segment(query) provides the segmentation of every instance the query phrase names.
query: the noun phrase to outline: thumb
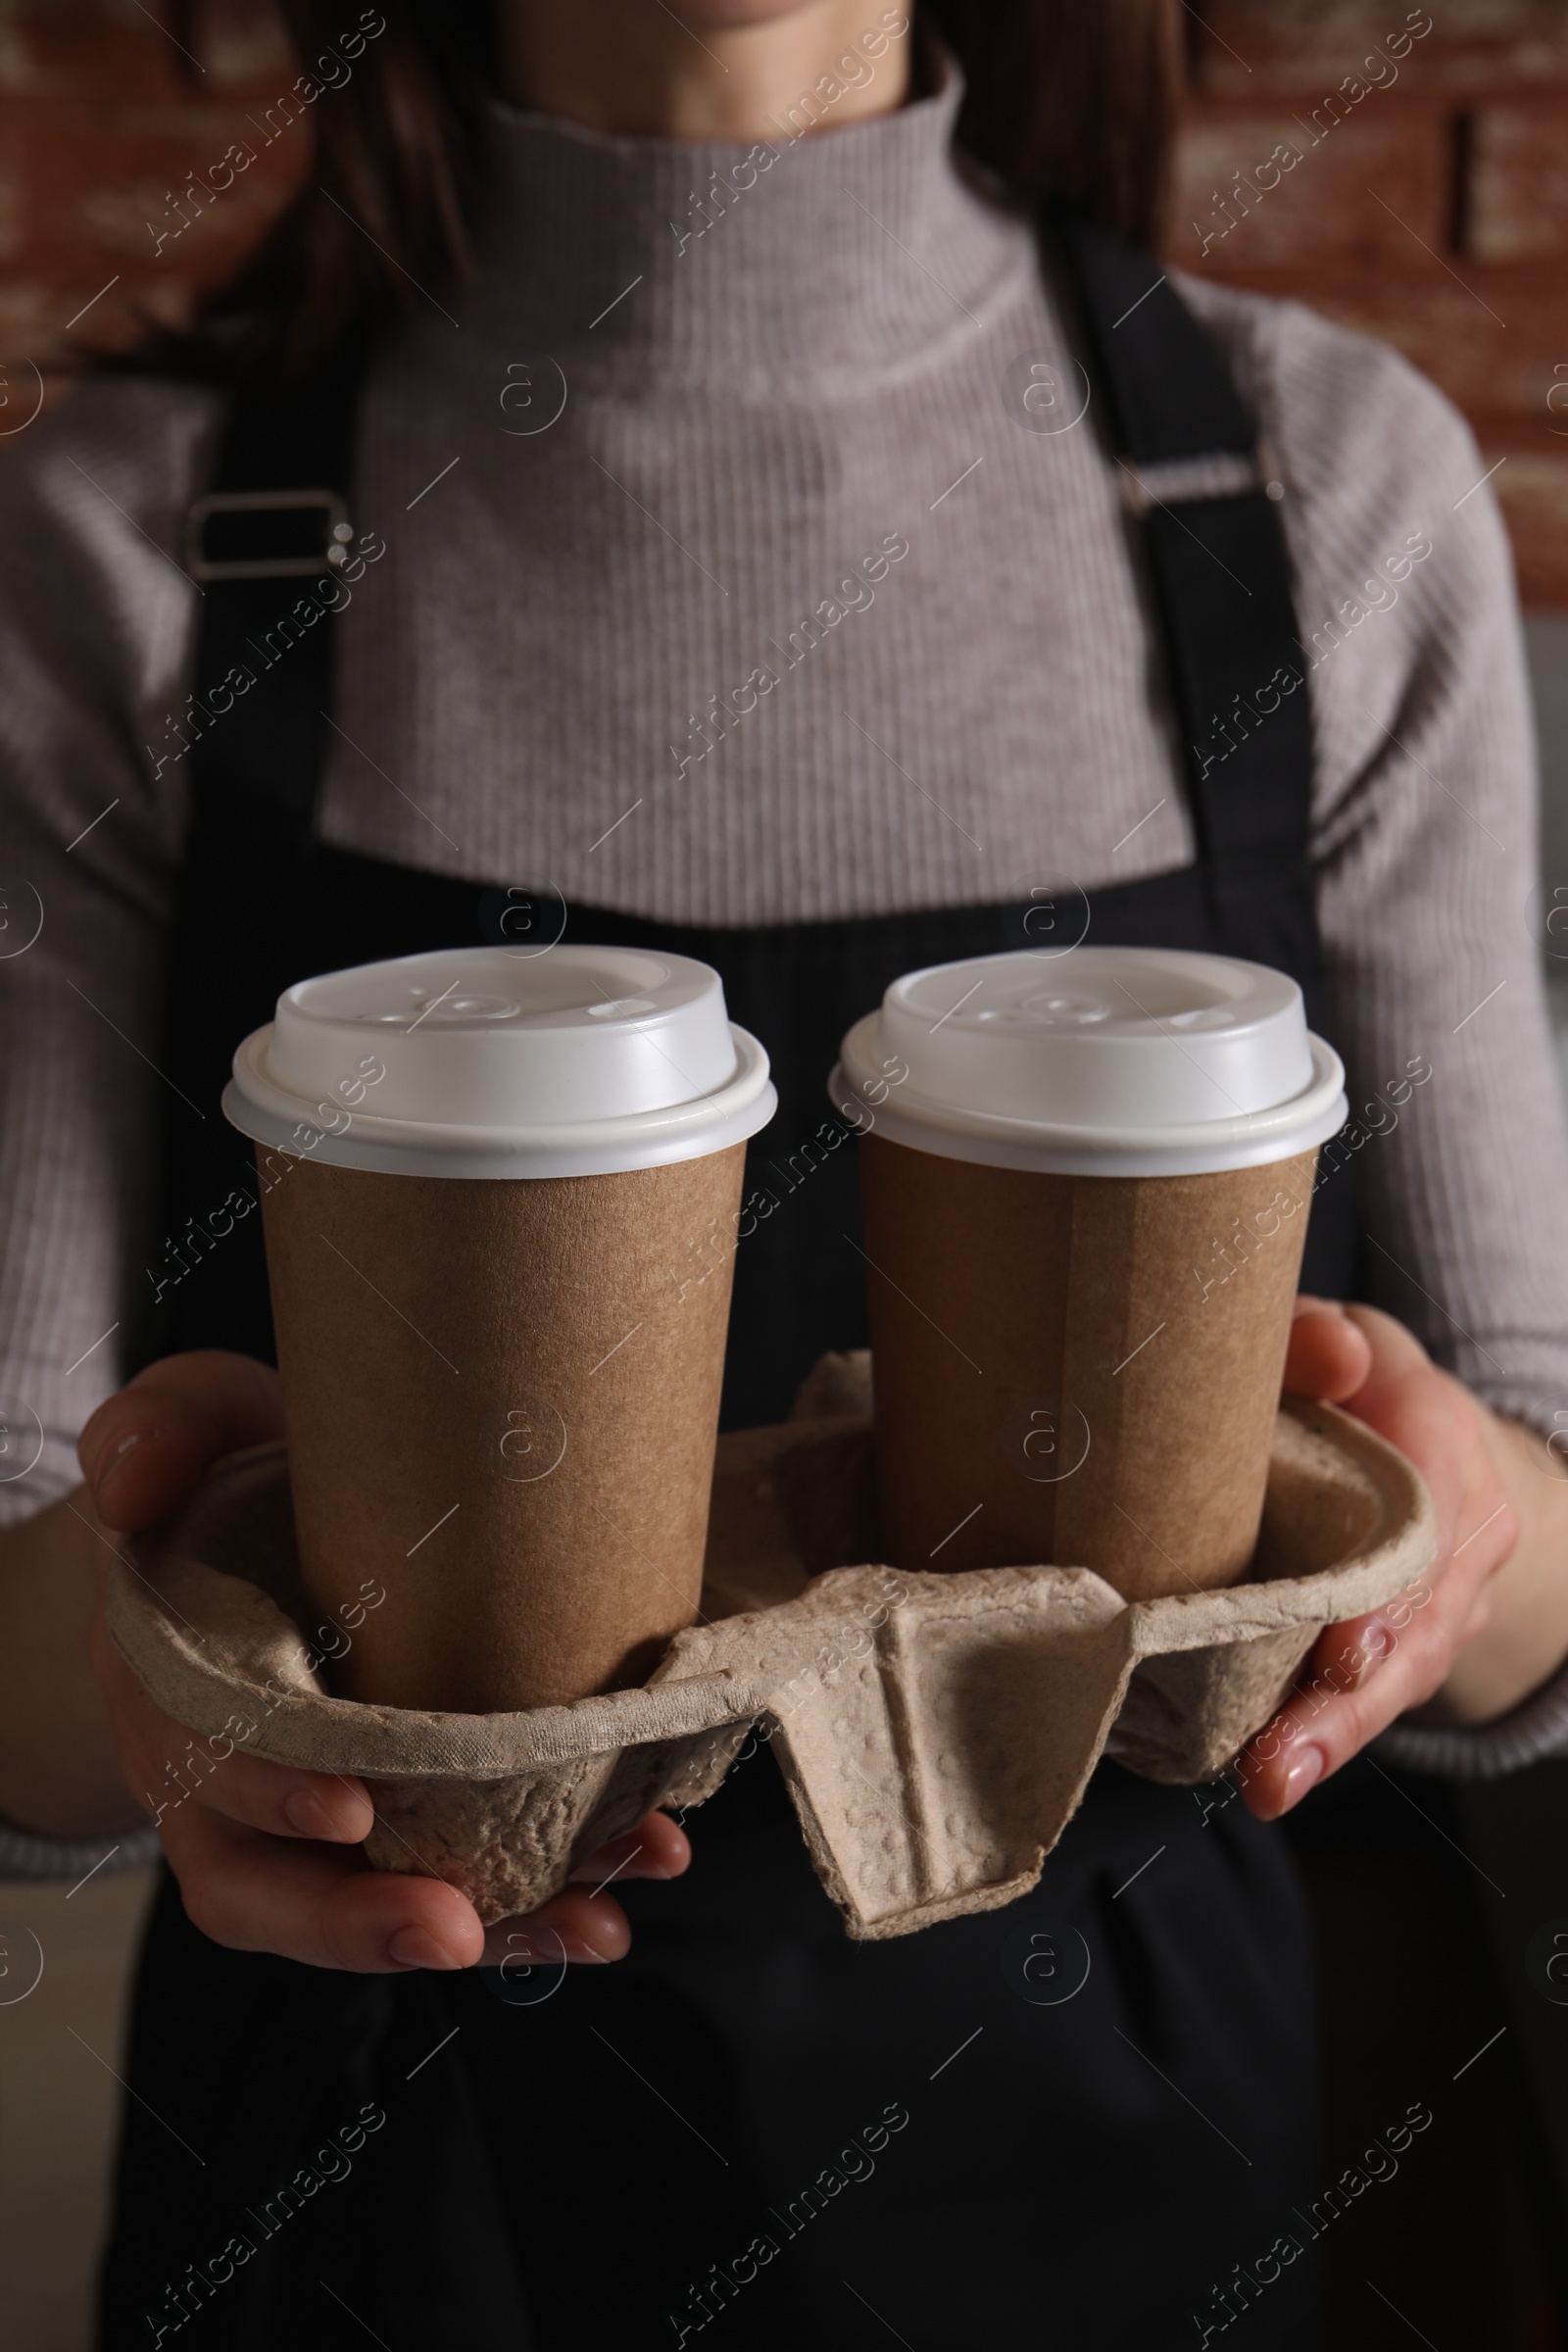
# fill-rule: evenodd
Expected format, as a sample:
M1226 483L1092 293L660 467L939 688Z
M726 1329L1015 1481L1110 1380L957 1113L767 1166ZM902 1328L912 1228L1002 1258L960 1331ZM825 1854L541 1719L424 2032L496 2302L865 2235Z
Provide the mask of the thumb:
M204 1350L170 1356L152 1364L94 1411L78 1439L78 1459L96 1510L106 1526L127 1534L144 1529L181 1505L210 1462L221 1455L282 1435L279 1386L275 1370L256 1359L229 1351Z

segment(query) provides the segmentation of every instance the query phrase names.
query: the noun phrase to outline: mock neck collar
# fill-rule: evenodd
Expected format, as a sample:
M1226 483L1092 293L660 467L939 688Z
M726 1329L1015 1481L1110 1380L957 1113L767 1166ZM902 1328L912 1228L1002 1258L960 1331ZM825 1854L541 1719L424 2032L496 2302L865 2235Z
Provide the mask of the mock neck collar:
M954 128L963 90L956 65L941 60L941 87L890 114L791 137L787 122L768 145L609 136L493 100L488 108L487 194L478 235L479 282L465 309L488 334L550 352L578 385L626 384L640 366L660 379L791 397L839 375L917 363L967 332L1001 300L1020 265L1016 226L954 158Z

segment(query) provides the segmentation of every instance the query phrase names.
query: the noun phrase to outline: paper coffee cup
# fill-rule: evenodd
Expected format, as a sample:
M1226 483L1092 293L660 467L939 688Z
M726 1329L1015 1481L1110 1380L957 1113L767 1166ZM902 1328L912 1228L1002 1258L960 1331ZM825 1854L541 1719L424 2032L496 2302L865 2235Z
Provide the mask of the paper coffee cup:
M1254 1548L1318 1148L1347 1117L1342 1063L1306 1027L1299 988L1268 967L1203 954L1081 947L1060 957L1017 953L929 968L903 977L845 1039L831 1093L844 1115L859 1126L883 1556L909 1570L1043 1563L1093 1568L1129 1598L1220 1586L1244 1576Z
M533 957L486 947L412 956L302 981L279 999L274 1021L239 1046L222 1107L257 1150L308 1634L342 1695L390 1705L483 1712L561 1702L644 1681L669 1637L698 1613L745 1140L771 1117L775 1100L762 1048L727 1020L719 976L694 959L564 944Z

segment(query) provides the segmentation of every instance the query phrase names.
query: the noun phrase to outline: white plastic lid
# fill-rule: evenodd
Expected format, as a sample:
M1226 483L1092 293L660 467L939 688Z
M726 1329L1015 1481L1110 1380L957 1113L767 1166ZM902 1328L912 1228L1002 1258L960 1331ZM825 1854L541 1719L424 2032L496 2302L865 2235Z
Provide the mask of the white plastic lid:
M616 1172L703 1156L750 1137L777 1107L765 1053L753 1037L728 1022L719 975L699 960L633 950L564 945L527 958L489 946L433 953L352 968L296 983L278 1000L274 1020L240 1045L222 1105L230 1121L253 1140L339 1165L395 1173L482 1178L547 1177Z
M1064 956L1012 953L926 968L902 977L845 1039L831 1091L846 1114L864 1109L863 1129L939 1155L1030 1170L1111 1175L1203 1173L1267 1163L1306 1150L1333 1135L1348 1116L1342 1062L1330 1047L1307 1031L1300 990L1291 978L1260 964L1201 953L1081 946Z

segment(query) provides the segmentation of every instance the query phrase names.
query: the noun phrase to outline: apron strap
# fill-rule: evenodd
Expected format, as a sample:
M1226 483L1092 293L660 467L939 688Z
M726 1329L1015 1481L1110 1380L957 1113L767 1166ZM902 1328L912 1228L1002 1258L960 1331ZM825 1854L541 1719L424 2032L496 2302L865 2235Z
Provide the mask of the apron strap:
M187 520L188 565L205 590L196 665L197 724L219 697L212 724L192 744L193 801L205 818L209 801L220 801L227 827L256 837L249 846L262 848L268 838L309 836L325 751L332 672L330 615L344 592L337 574L354 535L349 514L358 394L365 355L358 345L298 388L272 398L242 390L230 406L209 493L194 503ZM244 713L232 727L222 723L230 705Z
M169 1231L176 1235L186 1206L172 1171L194 1151L219 1188L249 1171L252 1156L237 1137L219 1137L208 1112L213 1071L226 1071L234 1045L232 996L213 984L214 955L254 976L257 994L269 1004L311 965L303 935L302 888L329 731L336 610L351 594L338 572L353 540L349 497L364 348L355 344L310 380L281 397L241 390L230 405L209 492L192 506L186 523L186 564L203 590L189 723L189 811L169 951L166 1046L174 1092L163 1090ZM166 1309L154 1305L150 1350L160 1352Z
M1321 956L1317 943L1308 850L1313 761L1310 715L1281 511L1284 489L1218 347L1148 254L1064 208L1051 209L1048 229L1066 261L1078 295L1129 511L1141 526L1165 649L1189 800L1216 932L1225 952L1278 964L1285 959L1279 932L1286 895L1298 960L1292 965L1310 999L1320 993ZM1319 1003L1309 1005L1317 1026L1325 1015Z

